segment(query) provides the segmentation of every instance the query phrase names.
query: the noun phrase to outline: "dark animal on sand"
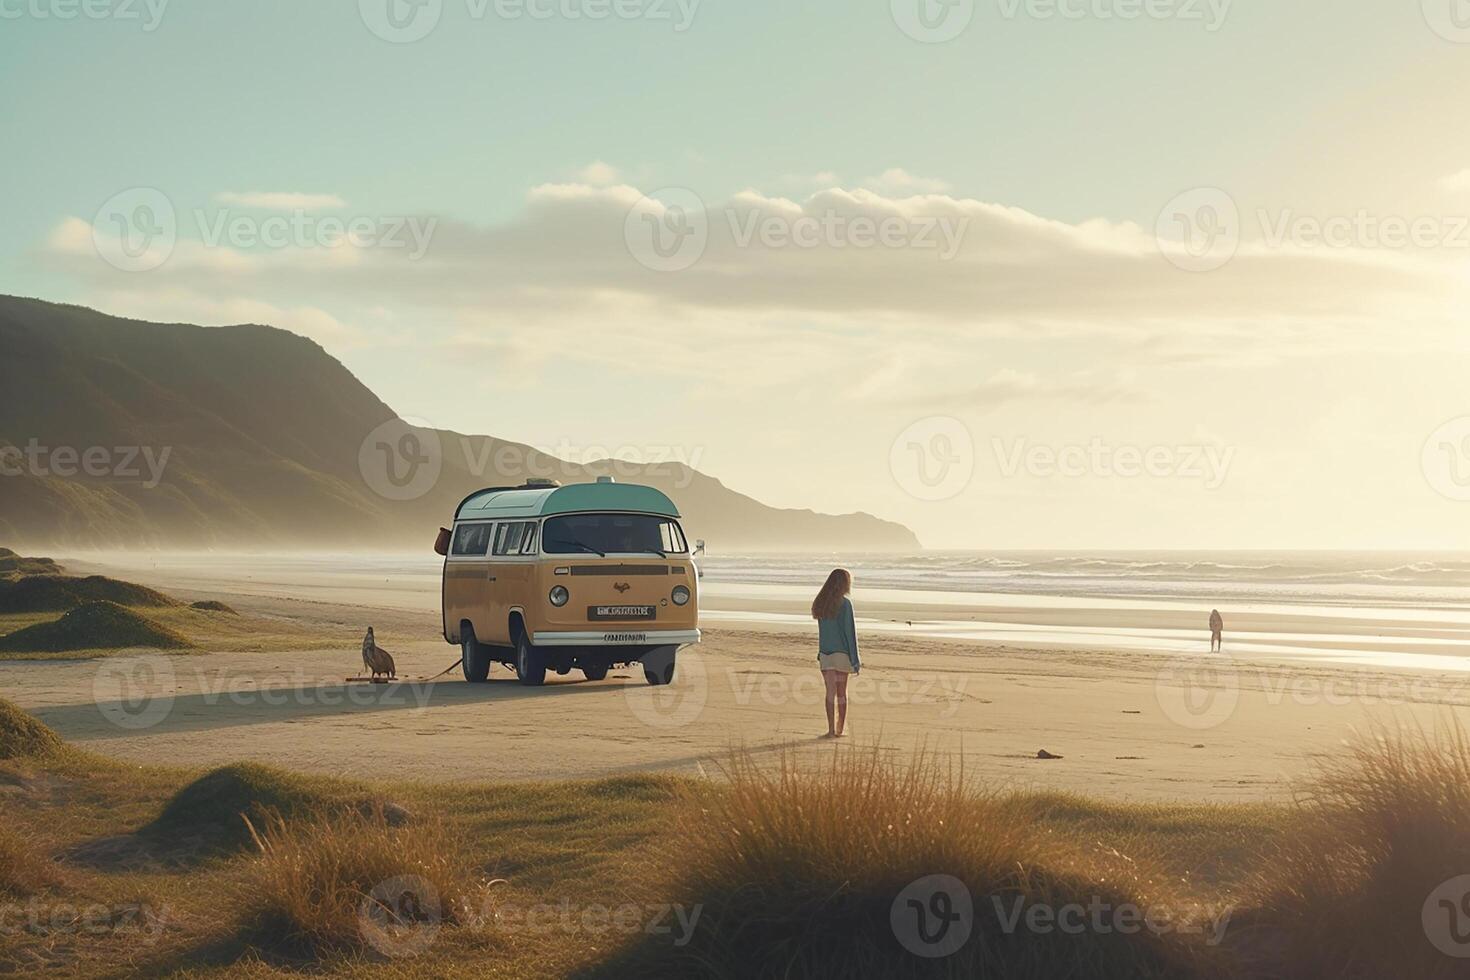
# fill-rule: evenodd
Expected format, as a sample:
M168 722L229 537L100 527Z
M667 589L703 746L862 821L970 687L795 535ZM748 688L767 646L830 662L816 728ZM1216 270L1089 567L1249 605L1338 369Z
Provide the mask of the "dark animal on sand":
M394 660L388 652L377 645L373 627L369 627L363 641L362 648L362 655L364 670L370 672L371 677L375 679L381 675L396 679L396 665Z

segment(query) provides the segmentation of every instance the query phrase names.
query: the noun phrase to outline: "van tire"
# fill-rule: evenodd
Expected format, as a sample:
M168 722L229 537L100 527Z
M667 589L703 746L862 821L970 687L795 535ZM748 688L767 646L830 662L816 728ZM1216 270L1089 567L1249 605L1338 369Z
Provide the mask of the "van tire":
M517 637L516 646L516 673L521 684L527 686L540 686L544 684L546 669L545 659L541 651L537 650L531 642L527 631L522 630Z
M491 665L490 650L476 640L472 626L466 624L461 631L462 671L466 681L473 683L482 683L487 681Z
M601 663L590 665L584 665L581 669L585 677L590 681L600 681L605 679L609 673L610 665L606 663Z

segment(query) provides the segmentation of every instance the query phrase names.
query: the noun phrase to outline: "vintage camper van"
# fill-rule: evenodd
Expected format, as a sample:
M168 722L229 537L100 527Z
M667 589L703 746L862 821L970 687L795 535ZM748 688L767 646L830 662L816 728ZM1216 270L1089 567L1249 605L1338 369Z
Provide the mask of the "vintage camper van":
M511 488L489 488L470 495L457 508L451 528L442 530L436 550L443 554L442 607L445 640L461 646L463 675L470 682L485 682L494 661L512 667L522 684L541 685L549 669L563 675L577 668L592 680L603 679L613 666L639 664L651 685L671 683L679 647L699 642L697 573L674 503L660 490L601 478L595 483L561 486L548 481Z

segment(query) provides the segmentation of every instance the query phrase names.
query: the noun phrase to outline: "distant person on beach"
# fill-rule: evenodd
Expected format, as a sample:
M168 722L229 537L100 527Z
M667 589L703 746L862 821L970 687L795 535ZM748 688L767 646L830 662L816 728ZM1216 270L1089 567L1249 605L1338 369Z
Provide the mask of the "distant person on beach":
M853 607L849 596L852 584L851 574L845 569L837 568L832 571L812 604L812 615L819 625L819 650L818 661L825 684L825 705L829 728L826 737L842 737L844 733L847 705L847 685L849 676L861 670Z
M1216 609L1211 612L1209 619L1209 624L1211 632L1211 652L1216 652L1222 650L1223 644L1222 632L1223 630L1223 620L1220 612Z

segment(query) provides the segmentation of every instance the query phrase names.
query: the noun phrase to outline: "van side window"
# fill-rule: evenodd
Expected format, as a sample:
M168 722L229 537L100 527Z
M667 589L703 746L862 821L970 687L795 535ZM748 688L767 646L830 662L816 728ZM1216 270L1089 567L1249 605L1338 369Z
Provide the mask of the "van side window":
M454 556L482 556L487 554L492 524L464 524L456 529L451 551Z
M528 531L533 525L529 522L513 522L500 525L495 541L494 554L498 556L505 556L519 554L524 540Z
M537 553L537 525L534 523L528 523L526 533L524 537L521 549L521 554L526 555L533 555Z

